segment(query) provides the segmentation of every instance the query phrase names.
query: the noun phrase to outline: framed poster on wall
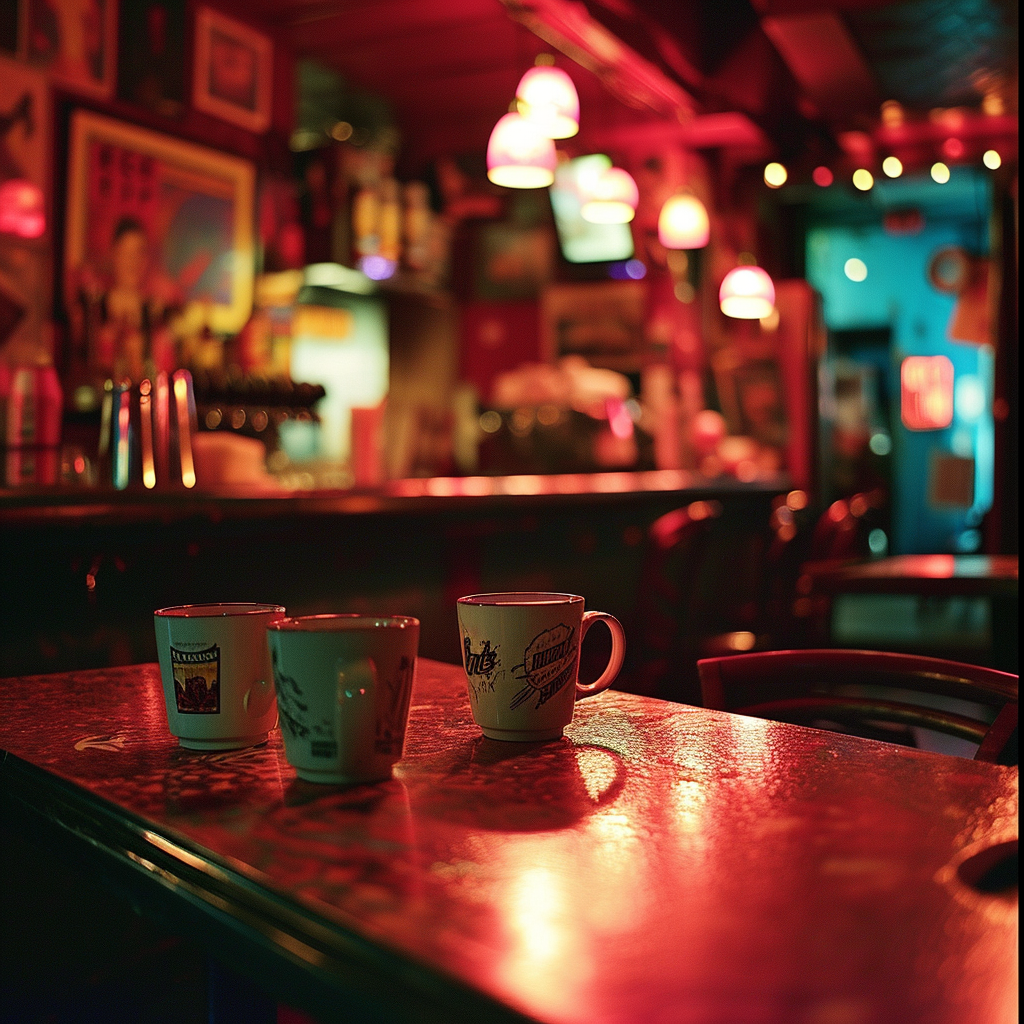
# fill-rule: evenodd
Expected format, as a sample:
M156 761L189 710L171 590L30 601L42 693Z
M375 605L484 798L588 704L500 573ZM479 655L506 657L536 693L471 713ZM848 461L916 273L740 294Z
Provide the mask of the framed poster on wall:
M248 26L206 7L200 7L196 16L194 59L193 104L198 109L256 133L264 132L270 124L273 73L272 44L268 37Z
M199 304L210 327L216 333L237 333L251 312L254 271L254 167L245 160L84 110L76 110L71 117L63 263L65 300L73 318L87 300L97 328L107 325L123 311L125 321L145 322L147 328L167 318L168 312ZM116 339L104 341L104 352L93 352L88 361L98 369L109 369L118 356ZM94 330L90 345L102 334Z
M96 97L108 98L112 95L115 75L117 18L117 0L20 0L19 37L19 57L44 71L55 82L67 88Z

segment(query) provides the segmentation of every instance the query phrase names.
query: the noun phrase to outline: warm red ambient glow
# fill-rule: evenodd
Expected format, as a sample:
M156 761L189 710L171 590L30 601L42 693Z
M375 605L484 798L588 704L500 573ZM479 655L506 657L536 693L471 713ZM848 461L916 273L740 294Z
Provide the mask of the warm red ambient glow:
M905 358L901 367L901 420L909 430L929 430L946 428L953 420L953 401L954 367L949 357L940 356L913 356Z
M32 182L22 179L11 179L0 185L0 231L23 238L38 238L44 233L45 227L44 200L42 190Z

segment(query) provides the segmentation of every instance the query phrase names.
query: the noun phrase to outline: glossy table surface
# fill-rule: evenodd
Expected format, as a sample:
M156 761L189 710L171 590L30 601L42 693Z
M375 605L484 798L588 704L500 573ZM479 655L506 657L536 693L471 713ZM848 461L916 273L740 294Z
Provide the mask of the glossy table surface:
M1018 770L610 691L581 702L564 739L546 744L508 744L483 738L471 720L461 668L419 659L405 756L389 782L347 789L302 783L286 762L277 731L263 747L218 755L181 750L167 731L156 665L0 680L0 791L6 804L123 869L141 894L151 888L227 929L232 943L305 973L308 1009L341 1019L356 1005L367 1019L652 1022L859 1024L886 1021L999 1023L1017 1018L1017 890L985 893L966 883L965 857L1017 836ZM264 968L261 980L273 990L276 972Z
M1018 584L1018 557L1011 555L972 555L920 554L916 555L902 555L825 569L812 573L815 588L827 592L909 593L930 596L1016 596Z

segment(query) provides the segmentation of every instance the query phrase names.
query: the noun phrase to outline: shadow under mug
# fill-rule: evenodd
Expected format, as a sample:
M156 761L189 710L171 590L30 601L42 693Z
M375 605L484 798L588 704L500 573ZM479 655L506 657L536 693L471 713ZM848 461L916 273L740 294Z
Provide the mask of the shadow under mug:
M538 592L467 595L457 600L462 655L474 720L488 738L515 741L535 741L559 738L572 719L575 701L606 689L617 677L625 654L625 634L617 618L603 611L584 611L584 598L578 595ZM596 682L581 685L578 680L580 646L585 635L596 622L604 622L611 634L612 645L608 663Z

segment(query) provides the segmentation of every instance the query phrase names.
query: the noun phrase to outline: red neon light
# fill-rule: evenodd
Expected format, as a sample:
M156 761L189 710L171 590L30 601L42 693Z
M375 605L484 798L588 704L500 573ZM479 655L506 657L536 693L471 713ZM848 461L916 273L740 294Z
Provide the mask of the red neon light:
M45 232L44 201L42 191L32 182L22 179L11 179L0 184L0 232L12 234L22 238L38 238Z
M952 422L954 371L952 362L946 356L912 356L904 359L901 366L901 421L910 430L930 430L946 428Z

